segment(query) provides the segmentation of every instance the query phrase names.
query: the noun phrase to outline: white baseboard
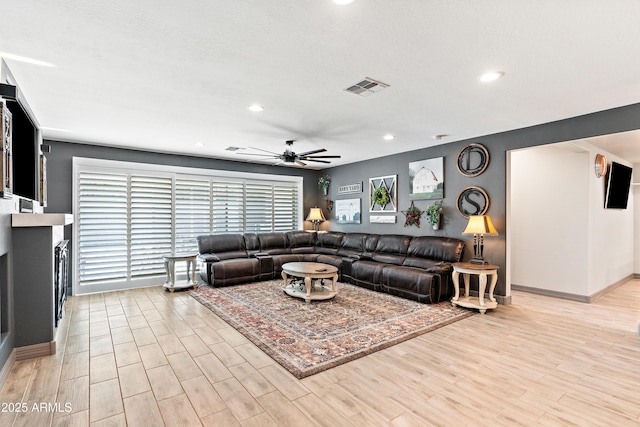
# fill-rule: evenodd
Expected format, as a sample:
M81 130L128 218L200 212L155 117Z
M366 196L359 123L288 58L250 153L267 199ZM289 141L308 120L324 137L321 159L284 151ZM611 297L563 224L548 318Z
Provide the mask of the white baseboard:
M599 291L591 295L582 295L563 292L545 289L536 288L514 284L511 285L511 289L514 290L537 294L556 298L569 300L586 303L592 303L635 277L635 273L615 282Z

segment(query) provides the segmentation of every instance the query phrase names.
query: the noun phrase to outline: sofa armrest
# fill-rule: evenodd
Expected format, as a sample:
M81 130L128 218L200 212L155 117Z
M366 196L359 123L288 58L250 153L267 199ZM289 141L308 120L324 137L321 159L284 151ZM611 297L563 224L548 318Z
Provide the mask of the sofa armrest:
M252 258L259 258L270 257L270 254L262 252L256 252L258 253L253 253L249 256Z
M220 260L218 256L216 254L206 253L207 254L202 254L198 255L198 259L203 262L209 263L212 262L219 262Z
M433 266L426 269L427 272L441 274L446 274L450 273L453 269L451 263L443 262L441 262L437 265Z

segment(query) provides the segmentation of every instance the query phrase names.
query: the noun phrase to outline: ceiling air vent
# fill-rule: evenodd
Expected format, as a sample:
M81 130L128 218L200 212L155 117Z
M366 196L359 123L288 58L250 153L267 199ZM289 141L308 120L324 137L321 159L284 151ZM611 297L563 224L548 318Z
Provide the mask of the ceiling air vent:
M387 84L368 77L365 77L365 79L344 89L345 91L353 93L357 95L365 97L381 91L390 86Z
M230 147L226 148L227 151L231 151L234 152L242 149L241 147L229 146Z

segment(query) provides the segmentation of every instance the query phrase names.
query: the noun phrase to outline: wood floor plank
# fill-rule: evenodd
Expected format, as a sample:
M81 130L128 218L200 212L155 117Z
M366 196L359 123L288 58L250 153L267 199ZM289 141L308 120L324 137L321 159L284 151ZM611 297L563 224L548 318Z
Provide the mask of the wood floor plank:
M185 427L198 426L202 425L199 418L185 394L181 394L176 396L160 401L158 403L162 416L168 426Z
M113 416L123 412L124 411L118 378L109 380L90 385L90 421L92 422Z
M127 427L164 427L165 425L163 420L155 398L152 392L150 391L128 397L124 399L124 405Z
M176 376L180 381L184 381L193 378L203 375L199 367L186 351L181 353L177 353L166 357Z
M183 393L183 390L179 381L173 372L173 371L169 365L162 366L146 370L148 378L155 396L158 401Z
M146 371L142 363L136 363L118 368L118 374L122 396L125 398L151 390L150 384L148 380Z
M90 376L90 383L92 384L119 377L118 376L114 353L108 353L103 355L90 358L89 366Z
M201 375L197 377L183 381L181 383L185 393L189 399L198 416L202 418L226 409L226 405L225 404L206 377Z
M264 412L264 410L257 401L248 392L236 378L230 378L225 380L217 382L213 384L215 389L230 410L238 420L242 421L251 418Z

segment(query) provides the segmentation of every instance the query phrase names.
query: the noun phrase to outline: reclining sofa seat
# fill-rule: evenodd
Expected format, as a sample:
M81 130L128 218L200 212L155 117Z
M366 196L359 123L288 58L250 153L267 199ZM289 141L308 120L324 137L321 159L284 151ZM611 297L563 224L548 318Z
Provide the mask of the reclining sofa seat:
M380 291L426 303L434 303L449 298L453 293L451 281L451 263L461 260L464 242L458 239L428 236L414 237L402 235L382 235L359 233L328 232L315 234L304 231L289 232L230 234L197 237L201 279L210 285L218 287L269 279L280 278L283 263L292 262L319 262L337 266L340 280L376 291Z

